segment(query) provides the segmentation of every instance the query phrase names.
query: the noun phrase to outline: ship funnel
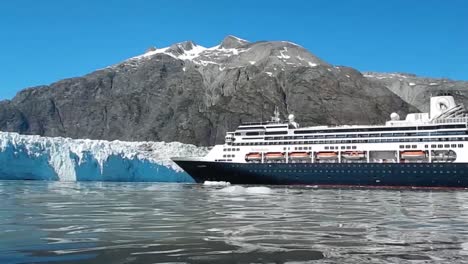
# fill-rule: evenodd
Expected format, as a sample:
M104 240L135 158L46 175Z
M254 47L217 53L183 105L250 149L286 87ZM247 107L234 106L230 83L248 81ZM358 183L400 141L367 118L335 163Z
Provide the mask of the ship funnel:
M295 128L299 128L299 124L296 122L295 121L295 116L292 114L291 113L288 117L288 121L290 125L291 125Z

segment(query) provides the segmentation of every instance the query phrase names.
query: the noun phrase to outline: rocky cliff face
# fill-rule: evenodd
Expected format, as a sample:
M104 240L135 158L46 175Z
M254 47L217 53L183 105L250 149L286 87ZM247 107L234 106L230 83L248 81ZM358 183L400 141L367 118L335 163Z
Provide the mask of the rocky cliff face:
M413 74L397 73L380 73L368 72L363 75L374 83L383 85L400 97L406 102L417 108L421 112L429 112L429 103L431 95L436 95L441 92L445 91L449 92L455 97L456 101L462 103L466 106L468 106L468 82L464 81L456 81L445 79L440 79L419 77Z
M350 67L336 67L321 60L300 46L287 42L250 42L228 35L220 45L210 48L201 47L192 42L185 42L161 49L150 49L144 54L78 78L66 79L50 85L31 88L21 91L13 100L0 102L0 130L48 136L65 136L74 138L166 141L177 141L202 145L210 145L222 142L226 131L232 130L243 121L257 121L268 118L276 105L284 117L293 112L298 122L305 125L372 124L385 122L391 112L397 111L402 116L410 111L425 110L423 105L430 91L426 89L432 81L425 86L416 81L421 79L414 77L415 88L408 81L397 81L399 77L367 73L363 75ZM450 89L446 83L454 83L462 90L467 88L468 84L437 80L440 87Z

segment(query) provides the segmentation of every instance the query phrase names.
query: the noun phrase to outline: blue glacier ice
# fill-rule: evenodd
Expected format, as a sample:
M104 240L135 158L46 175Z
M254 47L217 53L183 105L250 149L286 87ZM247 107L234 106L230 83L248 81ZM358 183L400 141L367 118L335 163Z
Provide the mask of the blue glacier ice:
M48 180L71 181L127 181L150 182L194 182L192 178L179 167L171 161L169 157L184 156L203 156L208 152L207 148L202 148L192 145L175 142L168 143L162 142L131 142L58 138L22 135L16 133L0 132L0 180Z

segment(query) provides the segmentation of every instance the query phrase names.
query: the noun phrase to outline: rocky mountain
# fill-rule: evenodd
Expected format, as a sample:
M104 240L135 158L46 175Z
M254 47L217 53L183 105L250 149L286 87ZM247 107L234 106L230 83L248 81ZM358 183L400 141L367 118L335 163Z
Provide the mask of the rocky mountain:
M440 79L420 77L413 74L399 73L381 73L368 72L364 73L364 76L373 82L383 85L399 96L406 102L417 108L421 112L429 112L429 103L430 97L444 91L448 92L454 96L457 102L461 102L468 107L468 81L455 81L447 79Z
M150 48L146 53L81 77L62 80L50 85L30 88L20 92L11 100L0 102L0 130L48 136L63 136L75 138L138 141L146 140L157 141L176 141L201 145L210 145L224 141L225 131L232 130L243 121L258 121L269 117L276 105L284 117L293 112L298 122L305 125L373 124L386 122L390 113L396 111L402 116L411 111L425 110L424 104L433 88L458 89L462 91L461 96L466 102L465 91L468 87L466 82L426 79L408 75L367 73L363 74L352 68L330 65L297 44L283 41L264 41L252 43L229 35L218 46L206 48L189 41L162 48Z

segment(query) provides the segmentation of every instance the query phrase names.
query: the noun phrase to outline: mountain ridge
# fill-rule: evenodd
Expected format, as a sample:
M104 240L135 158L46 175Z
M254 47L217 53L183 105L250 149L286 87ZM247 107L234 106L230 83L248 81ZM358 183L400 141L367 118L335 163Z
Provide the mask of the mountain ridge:
M278 106L284 118L290 113L296 114L297 120L305 125L375 124L384 122L390 113L396 111L403 115L409 112L420 111L427 100L426 90L457 88L463 91L456 98L468 103L466 92L468 86L465 82L441 81L437 85L430 85L433 80L410 76L375 73L362 73L350 67L332 65L314 55L299 45L285 41L267 41L251 42L232 36L226 36L220 44L209 48L202 47L191 41L181 42L161 49L152 48L145 53L79 77L69 78L47 85L25 89L17 94L12 100L0 102L0 130L28 134L111 140L152 141L177 141L199 145L212 145L223 141L225 132L232 130L243 121L260 120ZM421 99L417 99L417 92L424 95Z

